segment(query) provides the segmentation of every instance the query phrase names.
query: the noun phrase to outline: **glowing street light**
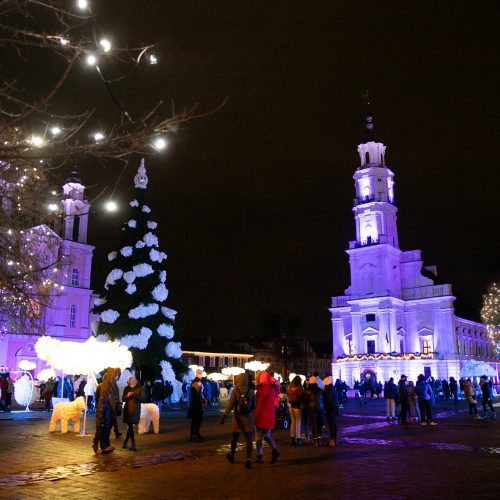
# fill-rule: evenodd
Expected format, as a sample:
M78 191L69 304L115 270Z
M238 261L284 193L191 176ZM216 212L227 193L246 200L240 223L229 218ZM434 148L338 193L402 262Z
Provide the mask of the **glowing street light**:
M157 137L153 142L153 146L159 151L164 150L167 146L168 144L166 140L162 137Z
M89 54L86 59L86 61L89 66L93 66L96 65L97 61L97 59L95 55L93 54Z
M55 203L49 203L48 206L49 211L53 212L57 211L58 207L59 206Z
M51 127L50 131L53 136L56 136L60 134L61 132L61 128L58 126L54 126L52 127Z
M99 42L104 51L105 52L109 52L111 48L111 44L108 39L103 39Z
M118 205L114 201L110 200L105 205L105 209L109 212L114 212L118 209Z
M97 133L94 133L93 137L96 142L100 141L104 139L104 134L100 132L95 132Z
M148 58L149 62L149 64L154 65L156 65L158 61L156 56L154 54L150 54Z
M79 7L82 11L83 10L87 8L88 8L88 1L86 0L78 0L77 3L78 9Z
M31 137L30 142L33 146L38 147L40 147L44 145L44 141L42 137L34 135L34 136Z

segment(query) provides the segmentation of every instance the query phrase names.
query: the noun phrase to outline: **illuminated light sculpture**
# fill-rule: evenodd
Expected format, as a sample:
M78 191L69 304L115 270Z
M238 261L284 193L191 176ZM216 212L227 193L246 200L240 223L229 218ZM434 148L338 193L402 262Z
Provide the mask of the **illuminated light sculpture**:
M421 353L379 353L377 354L357 354L349 356L341 356L337 358L337 362L361 361L372 360L383 360L400 359L404 360L427 359L434 359L434 354L432 353L425 354Z
M132 355L126 346L122 346L118 341L112 341L103 342L97 341L95 337L90 337L87 341L82 343L76 342L63 342L48 336L44 336L39 339L35 345L35 350L39 358L47 362L51 367L64 373L77 375L78 374L86 375L88 384L90 378L95 380L94 373L98 373L110 367L119 368L123 371L132 365ZM85 437L86 421L86 412L84 412L84 421L81 435Z
M207 378L210 380L219 382L220 381L224 381L228 379L228 376L218 372L216 372L208 374Z
M239 367L226 367L221 370L222 374L227 376L229 377L233 377L240 374L244 373L245 371L243 368Z
M10 373L22 373L21 377L16 380L13 385L14 393L14 398L20 406L25 406L25 410L26 412L30 411L29 406L32 400L33 392L34 385L32 376L29 371L21 370L23 371L14 371Z
M255 360L252 361L248 362L244 364L244 366L246 370L250 370L255 372L259 371L263 371L267 369L270 365L270 363L263 362Z
M460 377L480 377L484 375L491 377L497 376L496 371L487 363L471 359L468 359L464 364L461 369L459 373Z
M56 371L50 368L47 368L42 370L37 374L37 380L44 382L46 382L51 378L55 379L56 375Z
M21 370L26 371L30 371L35 369L36 368L36 364L35 363L28 360L21 360L18 365Z

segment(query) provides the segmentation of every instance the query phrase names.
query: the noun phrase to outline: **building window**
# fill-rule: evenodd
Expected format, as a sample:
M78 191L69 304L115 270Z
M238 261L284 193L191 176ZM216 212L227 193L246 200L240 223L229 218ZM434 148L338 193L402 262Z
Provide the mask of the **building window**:
M69 326L72 328L76 327L77 307L75 304L72 304L70 308L70 313Z
M237 365L238 367L242 367L242 358L238 357L237 360Z
M370 354L375 354L375 340L368 340L367 343L367 353Z
M205 367L205 356L200 356L198 357L199 359L199 366Z
M405 352L404 347L404 339L400 339L400 353L404 353Z
M75 267L72 271L71 280L71 285L74 286L79 286L79 270L76 268Z
M424 366L424 376L427 380L430 376L431 378L431 367L429 366Z
M219 356L219 369L220 369L226 366L225 363L225 359L222 355L220 358Z
M374 314L366 314L365 318L366 320L366 322L374 322L376 319L376 315Z
M216 364L215 366L215 356L210 356L209 361L209 365L211 368L215 368Z
M430 341L426 340L424 340L422 344L422 350L423 354L429 354L431 351Z
M460 354L460 341L458 338L456 342L457 348L457 353Z

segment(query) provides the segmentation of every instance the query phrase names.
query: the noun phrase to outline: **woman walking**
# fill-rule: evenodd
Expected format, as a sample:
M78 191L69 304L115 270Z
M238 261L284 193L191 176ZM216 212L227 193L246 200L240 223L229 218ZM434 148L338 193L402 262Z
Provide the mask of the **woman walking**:
M463 384L463 389L465 398L469 405L469 419L480 419L477 408L477 404L471 383L470 379L466 379Z
M256 443L257 452L256 463L261 463L263 451L262 442L263 439L272 449L272 457L270 463L273 464L277 461L279 454L274 440L271 435L271 430L275 427L276 413L276 408L278 405L279 386L267 371L264 371L259 374L258 379L256 399L256 404L254 414L254 420L256 428L256 432L257 436Z
M316 377L312 376L309 380L309 384L306 390L307 412L312 432L313 442L316 447L320 446L321 436L321 432L323 425L323 414L324 410L323 397L323 391L318 386Z
M255 393L251 385L248 375L245 373L236 375L234 388L220 423L224 424L225 417L233 410L232 425L231 451L225 455L230 463L235 463L235 452L240 433L244 433L246 444L246 462L245 467L251 469L252 449L253 445L252 438L254 427Z
M287 395L290 408L291 423L290 432L292 445L301 445L301 432L302 410L304 402L304 389L302 385L301 379L297 374L289 384L287 391Z
M122 448L127 449L129 439L131 442L130 451L137 451L133 426L139 423L142 402L144 402L144 392L142 386L136 380L134 376L128 378L128 384L123 393L122 400L125 403L123 411L123 421L128 427L125 439Z

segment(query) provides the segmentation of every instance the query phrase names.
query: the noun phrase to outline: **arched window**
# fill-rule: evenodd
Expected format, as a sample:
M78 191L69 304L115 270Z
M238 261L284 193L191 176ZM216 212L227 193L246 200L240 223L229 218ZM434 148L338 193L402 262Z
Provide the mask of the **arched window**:
M79 270L76 268L75 267L72 271L71 280L71 285L74 286L79 286Z
M77 306L74 304L72 304L70 308L70 314L69 325L71 328L75 328L76 326L77 310Z

